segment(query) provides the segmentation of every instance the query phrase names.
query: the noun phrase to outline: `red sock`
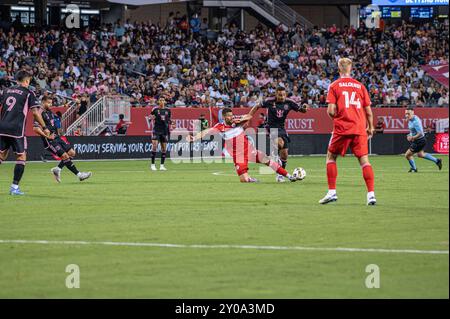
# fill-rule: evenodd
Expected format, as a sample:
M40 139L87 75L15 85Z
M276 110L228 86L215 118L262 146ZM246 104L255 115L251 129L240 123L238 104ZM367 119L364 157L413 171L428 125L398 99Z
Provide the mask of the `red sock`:
M368 192L373 192L374 190L374 175L372 167L369 163L368 163L363 166L362 167L363 175L367 188Z
M266 165L272 168L278 174L283 176L287 176L288 172L277 163L271 160L266 164Z
M338 173L337 168L336 162L332 161L328 161L327 164L327 169L328 189L331 190L335 190L336 188L336 181Z

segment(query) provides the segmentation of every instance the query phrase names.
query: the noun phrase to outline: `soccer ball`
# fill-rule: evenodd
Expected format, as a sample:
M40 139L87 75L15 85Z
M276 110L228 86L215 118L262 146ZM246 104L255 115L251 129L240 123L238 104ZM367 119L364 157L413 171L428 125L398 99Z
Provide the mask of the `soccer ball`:
M306 176L306 172L303 168L299 167L297 168L295 168L293 172L293 177L299 180L303 180Z

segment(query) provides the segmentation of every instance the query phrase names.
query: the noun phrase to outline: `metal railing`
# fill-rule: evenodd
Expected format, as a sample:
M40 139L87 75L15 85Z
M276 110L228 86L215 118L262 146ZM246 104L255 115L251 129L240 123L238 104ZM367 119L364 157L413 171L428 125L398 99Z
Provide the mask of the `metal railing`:
M290 7L280 0L250 0L254 3L265 10L265 11L273 16L283 24L286 26L291 27L296 23L298 23L304 27L311 28L313 24Z
M66 132L70 125L76 120L78 108L77 104L75 101L71 101L67 110L63 113L61 121L61 124L63 132Z
M101 134L108 126L116 124L119 120L119 115L123 113L125 121L130 121L131 117L131 111L130 98L125 96L109 97L105 96L96 101L89 109L69 126L66 132L67 136L75 135L75 132L80 128L81 130L80 135L87 136L95 136Z
M103 97L98 100L82 115L76 120L67 128L66 135L71 136L75 135L75 131L79 128L81 128L81 135L87 136L96 134L92 134L96 129L104 120L104 112L103 108L105 97Z
M270 17L268 20L275 24L280 23L287 27L292 27L297 23L306 28L311 28L313 24L286 4L281 0L243 0L239 1L237 0L233 1L229 0L204 0L204 6L225 7L251 8L263 16Z

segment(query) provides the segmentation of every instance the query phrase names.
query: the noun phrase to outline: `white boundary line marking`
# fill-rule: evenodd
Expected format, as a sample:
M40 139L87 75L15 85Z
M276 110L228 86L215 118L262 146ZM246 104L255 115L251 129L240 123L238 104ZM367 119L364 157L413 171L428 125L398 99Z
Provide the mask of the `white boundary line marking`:
M101 241L97 242L87 241L59 241L37 240L0 240L0 244L29 244L52 245L93 245L116 246L141 247L177 248L188 249L240 249L263 250L303 251L314 251L353 252L383 253L414 254L428 254L449 255L449 250L426 250L404 249L388 249L366 248L351 248L337 247L333 248L321 247L284 246L269 246L247 245L217 245L195 244L179 244L157 243L121 242L117 242Z

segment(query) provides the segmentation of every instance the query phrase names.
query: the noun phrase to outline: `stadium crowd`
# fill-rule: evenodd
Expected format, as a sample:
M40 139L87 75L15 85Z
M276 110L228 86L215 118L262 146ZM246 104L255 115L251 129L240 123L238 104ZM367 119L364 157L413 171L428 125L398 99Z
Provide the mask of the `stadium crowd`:
M337 76L337 60L341 57L349 57L355 62L354 77L366 83L374 105L401 105L407 102L416 105L448 106L448 90L426 76L420 65L448 63L448 25L439 22L416 25L404 21L401 25L387 26L383 29L367 29L363 23L358 28L327 26L304 30L300 25L288 29L280 26L271 30L260 25L248 32L240 31L235 24L226 25L220 32L214 33L209 30L207 20L195 16L189 21L178 13L170 15L166 24L122 22L74 31L56 28L34 30L15 25L0 31L0 86L7 86L18 68L26 66L33 71L36 90L42 94L54 94L61 105L73 98L79 105L81 114L102 95L128 95L134 106L153 106L161 95L173 107L222 106L253 106L259 95L270 95L279 84L287 87L292 98L306 102L315 107L324 106L328 86Z

